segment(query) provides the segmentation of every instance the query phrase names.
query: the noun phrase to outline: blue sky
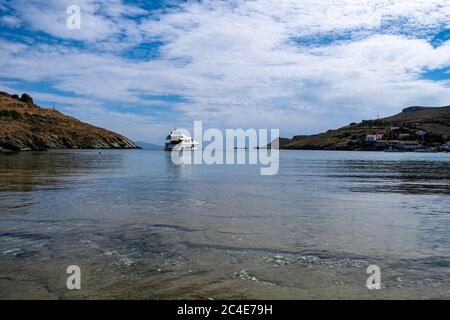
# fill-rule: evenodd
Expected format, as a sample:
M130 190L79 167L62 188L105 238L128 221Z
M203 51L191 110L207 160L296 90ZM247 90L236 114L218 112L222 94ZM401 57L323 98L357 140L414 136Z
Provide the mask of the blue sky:
M195 120L203 120L205 127L226 128L279 128L282 136L315 133L364 119L393 114L410 105L450 105L450 5L447 0L282 0L164 1L86 0L10 1L0 0L0 90L16 93L29 92L41 106L52 106L79 119L120 132L136 140L160 143L172 127L190 128ZM81 29L69 30L66 25L68 6L75 4L81 8Z

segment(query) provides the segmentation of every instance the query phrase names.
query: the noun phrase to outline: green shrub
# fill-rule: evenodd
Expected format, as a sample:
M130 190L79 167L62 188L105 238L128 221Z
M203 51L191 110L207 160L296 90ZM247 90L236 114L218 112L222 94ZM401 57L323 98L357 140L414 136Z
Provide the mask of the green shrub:
M14 110L0 110L0 117L7 118L13 118L14 120L18 120L22 119L22 115L18 112Z

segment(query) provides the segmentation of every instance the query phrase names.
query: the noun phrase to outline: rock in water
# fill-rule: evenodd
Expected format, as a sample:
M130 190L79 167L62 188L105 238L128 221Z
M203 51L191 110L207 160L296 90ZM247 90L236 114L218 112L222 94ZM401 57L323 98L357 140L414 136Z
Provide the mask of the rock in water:
M23 94L19 100L17 95L13 96L4 92L0 92L0 149L5 150L35 150L58 149L107 149L111 148L122 149L134 149L138 147L129 139L119 134L84 123L74 118L65 115L53 109L47 108L42 108L34 104L32 97L27 94Z

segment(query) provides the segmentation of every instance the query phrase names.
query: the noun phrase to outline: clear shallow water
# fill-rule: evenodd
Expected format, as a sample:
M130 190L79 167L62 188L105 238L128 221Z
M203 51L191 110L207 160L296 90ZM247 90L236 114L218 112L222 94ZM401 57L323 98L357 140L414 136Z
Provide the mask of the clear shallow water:
M158 151L112 151L59 151L0 155L0 298L292 298L450 298L450 154L438 154L290 151L281 151L279 175L261 177L258 166L177 166L172 164L169 153ZM67 291L65 268L72 264L80 265L82 272L82 291ZM370 291L365 288L367 267L371 264L379 265L382 273L383 290Z

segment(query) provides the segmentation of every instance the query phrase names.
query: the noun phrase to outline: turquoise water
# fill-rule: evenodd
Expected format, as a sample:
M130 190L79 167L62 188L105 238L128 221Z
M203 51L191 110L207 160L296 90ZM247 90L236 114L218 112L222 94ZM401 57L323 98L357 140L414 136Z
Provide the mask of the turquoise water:
M258 165L174 165L167 152L138 150L84 151L34 152L0 155L0 298L231 298L285 298L292 299L315 298L450 298L450 154L382 153L310 151L280 151L280 172L273 176L261 176ZM82 271L82 290L67 291L65 267L78 264ZM380 266L382 277L382 290L368 290L365 286L367 267L372 264Z

